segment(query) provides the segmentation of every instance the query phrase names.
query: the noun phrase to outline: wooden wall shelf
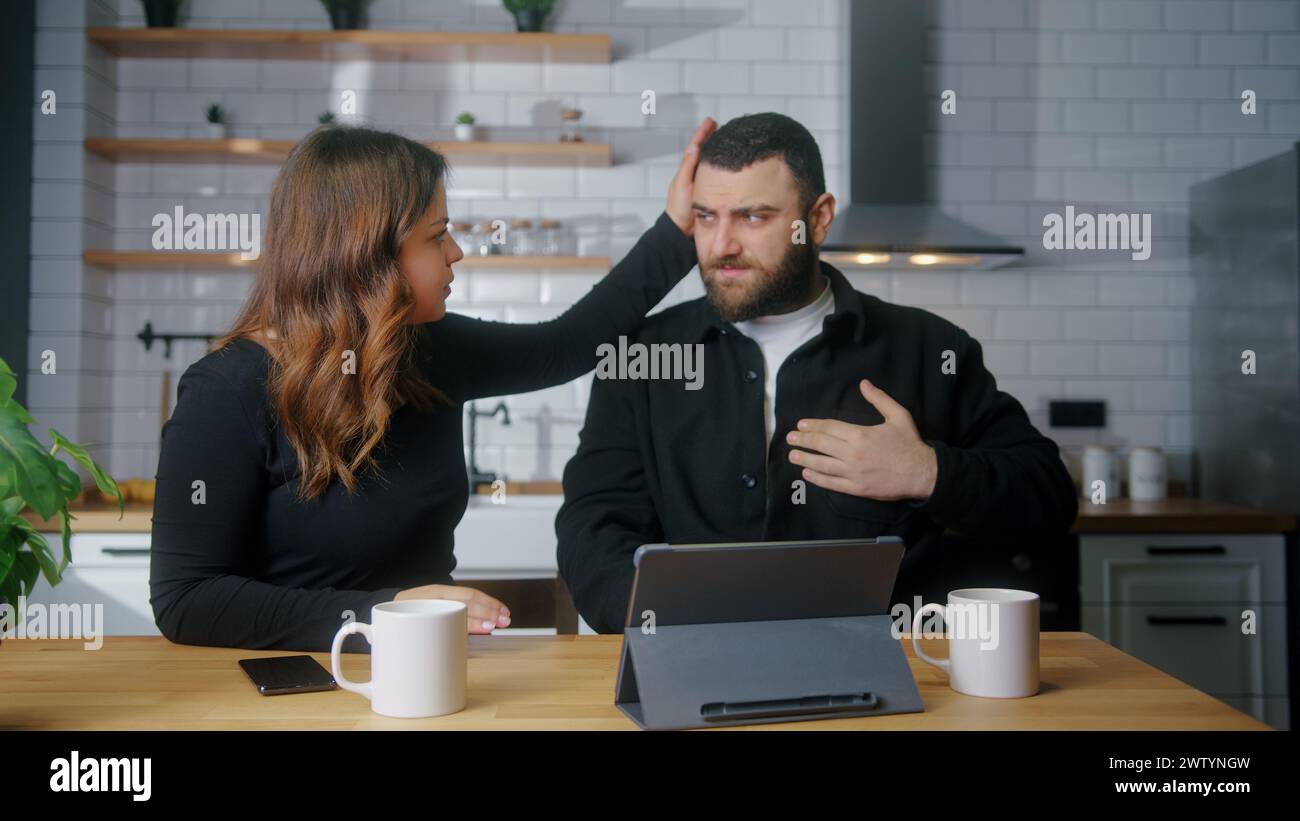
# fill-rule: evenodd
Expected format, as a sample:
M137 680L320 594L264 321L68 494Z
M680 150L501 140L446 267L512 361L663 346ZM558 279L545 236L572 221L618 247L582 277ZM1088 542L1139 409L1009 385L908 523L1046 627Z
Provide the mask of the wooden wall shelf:
M136 251L88 250L81 255L85 264L114 269L190 269L207 270L252 269L257 260L247 261L241 259L238 252L170 251L140 250ZM595 269L608 272L612 262L608 256L521 256L498 255L486 257L466 256L453 267L467 269L542 270Z
M450 32L354 30L263 30L99 27L86 29L87 40L117 57L148 58L187 58L377 60L609 63L611 56L611 35L543 32Z
M466 256L454 266L469 269L503 269L518 270L541 269L595 269L606 272L611 268L611 259L606 256L546 256L542 255L532 256L494 255L490 256Z
M183 58L460 61L591 63L608 64L611 58L611 37L607 34L382 31L185 29L115 28L87 28L86 39L117 58ZM143 139L86 139L85 149L112 162L229 163L275 164L283 161L296 141L248 138L212 139ZM514 160L524 163L567 162L605 167L612 163L612 147L606 143L557 143L489 141L425 143L448 156ZM244 261L237 252L83 250L84 263L111 269L252 270L257 261ZM608 256L504 256L466 257L456 265L461 268L524 270L575 269L608 271L612 264Z
M114 162L277 164L282 162L296 141L249 138L207 139L134 138L87 138L84 143L86 150ZM452 141L424 141L427 146L451 158L482 158L510 160L520 164L568 161L587 167L602 167L611 165L612 149L609 143L566 142Z

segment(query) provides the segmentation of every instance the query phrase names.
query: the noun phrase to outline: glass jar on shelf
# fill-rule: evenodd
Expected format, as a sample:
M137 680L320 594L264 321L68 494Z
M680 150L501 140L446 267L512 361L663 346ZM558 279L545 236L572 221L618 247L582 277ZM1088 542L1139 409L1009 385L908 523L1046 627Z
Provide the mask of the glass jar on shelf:
M538 248L537 253L547 256L554 256L561 255L561 223L558 219L548 218L540 221L539 225Z
M492 243L493 228L491 219L481 219L474 222L471 232L471 242L469 249L464 252L468 255L485 256L502 253L501 247Z
M563 129L560 138L560 142L583 142L583 135L579 124L583 114L582 110L575 107L565 107L560 110L563 123Z
M520 218L512 220L508 237L508 254L519 256L527 256L536 254L536 237L534 233L532 219Z
M489 222L490 237L489 242L490 253L496 255L507 255L511 253L510 249L511 237L510 220L503 218L497 218ZM495 238L499 241L491 241Z
M450 232L453 240L459 247L464 255L468 256L477 254L477 250L472 222L453 222L450 226Z

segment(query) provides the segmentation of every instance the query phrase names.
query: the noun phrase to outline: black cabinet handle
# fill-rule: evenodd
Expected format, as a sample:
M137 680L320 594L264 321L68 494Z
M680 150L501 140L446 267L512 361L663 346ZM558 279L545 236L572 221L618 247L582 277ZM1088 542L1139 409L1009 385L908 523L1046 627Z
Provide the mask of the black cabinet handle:
M138 556L142 555L146 556L150 554L150 548L146 547L142 548L110 547L106 547L101 550L105 554L116 556Z
M1226 619L1222 616L1165 616L1149 615L1147 618L1148 624L1156 626L1191 625L1204 625L1221 626L1226 624Z
M1163 546L1149 545L1145 548L1148 554L1153 556L1174 555L1223 555L1227 552L1225 547L1221 545L1209 545Z

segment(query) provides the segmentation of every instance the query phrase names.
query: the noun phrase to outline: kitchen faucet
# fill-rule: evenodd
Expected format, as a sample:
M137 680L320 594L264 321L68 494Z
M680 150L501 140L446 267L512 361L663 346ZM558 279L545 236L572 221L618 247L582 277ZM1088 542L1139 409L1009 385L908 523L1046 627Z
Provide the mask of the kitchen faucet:
M554 449L552 431L555 424L564 424L579 425L583 424L583 418L556 415L547 403L543 403L536 414L523 417L523 419L537 422L536 446L537 456L536 469L531 481L552 482L558 480L551 467L551 456Z
M477 467L476 457L477 421L478 417L495 417L499 412L502 416L502 425L511 425L509 411L504 401L500 401L491 411L479 411L475 403L471 402L468 412L469 420L469 473L468 477L471 495L476 493L479 486L485 484L490 486L498 477L496 473L482 471Z

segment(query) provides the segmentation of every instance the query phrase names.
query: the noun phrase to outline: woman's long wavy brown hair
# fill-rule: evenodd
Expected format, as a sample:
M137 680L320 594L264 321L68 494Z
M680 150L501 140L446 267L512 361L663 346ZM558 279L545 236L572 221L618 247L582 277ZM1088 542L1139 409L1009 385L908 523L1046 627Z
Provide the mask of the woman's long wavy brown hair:
M266 237L254 287L229 332L213 344L216 350L239 338L254 339L259 331L274 331L275 340L257 339L271 354L267 390L277 421L296 453L299 468L298 495L301 499L319 498L336 478L352 494L362 471L375 466L375 452L388 429L392 412L408 403L424 411L447 398L424 379L416 363L418 326L406 323L416 299L398 265L399 247L429 208L448 169L444 158L424 145L395 134L355 126L328 126L316 129L296 145L276 178L270 197ZM346 353L355 354L356 374L343 373Z

